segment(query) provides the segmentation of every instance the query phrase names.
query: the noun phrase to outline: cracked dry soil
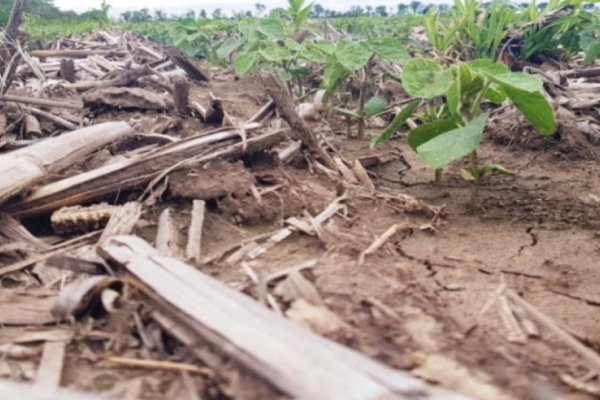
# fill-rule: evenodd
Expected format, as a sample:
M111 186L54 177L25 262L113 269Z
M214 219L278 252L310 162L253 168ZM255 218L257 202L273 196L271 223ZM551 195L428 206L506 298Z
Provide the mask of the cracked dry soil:
M471 368L485 372L487 379L518 399L586 399L595 397L565 384L572 377L590 376L590 372L577 354L562 343L555 335L539 326L539 336L518 344L510 343L510 333L497 305L480 314L501 284L513 289L585 344L596 351L600 350L600 295L597 284L600 280L600 237L597 230L600 225L600 167L595 160L560 160L550 152L534 152L493 144L485 144L481 150L481 160L497 162L520 173L517 177L494 176L485 178L481 192L482 209L475 213L466 209L469 193L467 184L460 179L459 165L446 170L444 183L439 186L432 185L433 175L406 146L397 144L411 168L407 170L403 163L391 163L377 171L378 183L412 195L433 205L446 205L447 224L434 235L421 232L406 236L395 245L400 249L394 262L409 270L419 289L409 296L408 302L426 298L427 307L421 306L421 313L433 317L440 326L432 341L437 345L436 349ZM383 300L390 307L406 307L406 292L387 295ZM381 256L373 271L360 271L366 275L376 275L376 271L392 261ZM353 143L351 153L361 146ZM371 295L379 296L384 294L378 290ZM385 357L393 357L389 351Z
M315 294L340 321L336 329L316 331L394 367L479 399L558 399L579 400L596 398L590 389L600 385L580 356L544 327L534 323L539 335L518 343L511 339L511 332L503 317L500 303L486 307L501 285L512 289L597 353L600 349L600 295L596 287L600 279L600 237L600 167L595 160L558 158L550 149L525 149L503 144L485 142L480 153L481 161L494 161L520 173L517 177L494 176L486 178L481 189L482 209L475 214L466 208L470 188L460 178L458 164L445 171L443 185L432 185L433 173L403 144L395 140L376 152L402 154L405 162L395 161L369 170L376 186L395 193L405 193L432 205L445 206L446 221L435 234L417 228L429 219L403 213L382 201L363 196L348 198L349 217L336 217L335 235L325 231L321 238L296 233L270 250L265 256L247 263L261 277L313 260L315 264L301 274L316 290ZM253 175L257 185L264 183L279 188L264 195L261 208L249 194L236 195L214 204L209 200L204 229L203 247L216 261L197 266L204 272L258 299L259 293L239 264L220 256L244 240L279 229L286 217L320 213L340 192L331 181L302 167L247 164L243 166ZM260 380L252 376L236 398L254 399L277 398ZM367 141L337 139L335 144L345 157L351 160L369 153ZM394 223L404 226L379 250L358 264L359 254ZM190 209L189 202L172 200L164 205L172 208L181 231L186 231ZM286 315L292 308L293 298L279 283L268 288ZM233 111L250 115L265 99L244 98L251 103ZM137 233L151 240L156 233L149 227ZM156 219L162 210L158 206L147 219ZM229 92L224 82L215 93Z
M600 182L597 178L600 168L592 161L560 161L550 154L512 149L496 144L484 144L481 153L482 160L498 162L518 172L518 177L491 176L484 181L481 193L482 209L474 214L466 208L469 192L468 186L460 178L459 165L446 170L442 186L431 184L433 175L405 145L395 142L381 151L405 155L405 162L395 161L371 170L375 184L393 192L409 194L432 205L444 205L447 214L446 223L435 233L417 229L426 219L399 212L383 202L361 196L350 199L347 203L353 217L337 225L337 234L320 238L295 234L272 249L267 255L248 264L262 276L314 259L317 265L302 274L311 282L326 305L343 323L344 328L320 333L388 364L449 388L483 399L590 399L595 397L587 391L574 389L573 378L582 381L591 373L580 356L544 327L533 323L539 334L520 343L514 343L498 303L486 307L502 284L514 290L592 349L600 350L600 297L598 293L600 245L597 229L600 225ZM278 212L278 217L245 223L232 214L226 203L211 211L205 223L206 248L218 254L239 241L280 227L280 220L309 211L313 216L337 195L331 182L302 168L287 166L283 170L254 166L249 169L258 177L283 178L296 183L283 191L263 198L268 207ZM242 287L248 294L258 297L256 288L247 284L247 277L240 267L217 262L199 268L234 287ZM361 265L357 262L360 252L394 223L407 225ZM350 159L369 152L367 142L340 140L338 145L343 155ZM235 210L258 216L250 205L238 198ZM286 314L291 307L275 288L271 288L282 304ZM188 209L180 209L181 224L186 224Z

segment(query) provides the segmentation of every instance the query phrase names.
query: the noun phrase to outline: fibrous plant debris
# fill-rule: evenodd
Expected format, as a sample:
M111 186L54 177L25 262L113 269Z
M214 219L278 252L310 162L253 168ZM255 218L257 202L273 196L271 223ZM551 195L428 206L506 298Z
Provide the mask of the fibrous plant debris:
M557 113L558 131L539 146L521 146L513 133L528 129L510 107L485 105L493 140L510 145L511 153L484 142L480 157L498 157L517 165L525 179L500 178L482 182L484 214L476 217L462 209L466 195L458 178L463 165L448 167L447 178L440 186L429 185L426 172L405 145L371 151L366 142L342 139L346 121L332 113L324 98L334 102L347 95L319 91L313 77L299 74L292 85L273 72L238 78L231 71L211 68L176 49L166 49L128 32L108 30L56 41L48 49L22 50L9 67L15 70L4 91L0 112L0 354L6 362L0 365L0 387L19 396L38 396L37 388L16 383L18 379L50 387L53 398L85 398L85 392L117 398L227 398L396 399L490 399L533 398L531 393L569 398L569 390L595 394L598 362L594 291L597 272L593 269L594 237L585 227L599 226L597 166L578 164L589 177L574 179L567 164L559 165L568 188L548 182L549 167L535 163L545 155L530 151L552 149L570 155L568 148L552 145L571 143L566 133L578 131L573 143L592 155L597 128L595 69L528 70L544 80L544 90ZM344 75L345 89L374 98L359 115L367 136L380 121L396 121L386 138L424 123L406 116L424 108L419 102L353 81ZM324 38L343 40L335 59L351 66L341 50L366 51L364 77L398 76L403 69L398 50L389 40L371 39L372 49L346 41L328 21ZM296 44L321 42L299 28ZM313 105L312 114L298 104ZM572 122L561 119L567 109ZM587 277L573 267L580 263ZM301 25L301 14L292 19Z

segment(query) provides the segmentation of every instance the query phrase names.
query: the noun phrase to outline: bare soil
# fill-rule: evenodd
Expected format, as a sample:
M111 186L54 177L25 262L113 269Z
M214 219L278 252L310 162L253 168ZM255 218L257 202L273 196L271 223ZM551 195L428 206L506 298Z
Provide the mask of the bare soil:
M305 275L313 282L327 306L350 327L331 337L395 367L412 371L417 375L457 390L470 393L462 371L450 363L439 374L427 360L442 355L465 366L512 398L525 399L585 399L594 397L564 384L561 378L567 375L582 378L589 372L578 355L568 348L550 332L538 326L541 335L518 345L507 340L510 332L503 322L497 305L480 314L502 283L511 288L597 352L600 346L597 280L600 276L597 264L600 257L597 229L600 223L600 182L597 178L600 168L594 161L567 161L558 159L549 152L539 153L487 143L483 146L482 159L498 162L519 172L515 178L494 176L485 180L482 189L482 209L474 213L466 207L469 194L468 185L459 178L458 167L448 169L442 186L432 184L432 171L423 166L407 146L395 144L412 168L407 171L403 162L393 162L372 171L378 186L414 196L430 204L444 206L448 222L435 233L421 231L412 219L375 199L363 198L348 201L358 217L347 225L336 226L333 237L323 240L301 236L291 238L251 265L255 270L267 275L310 259L318 259L318 265ZM210 218L208 248L218 252L242 239L256 234L256 227L232 226L221 223L226 216L216 212ZM359 265L358 256L374 239L394 223L404 223L409 227L393 237L384 248ZM244 280L244 274L239 267L216 263L201 268L231 285ZM348 158L369 152L367 142L339 140L340 150ZM302 186L318 184L325 188L329 185L317 176L293 169L284 171ZM317 209L325 203L306 198L306 207ZM281 217L298 213L298 208L291 206ZM432 364L444 365L447 360L433 359ZM487 398L501 398L495 392ZM330 199L336 188L330 186ZM237 203L239 213L245 205ZM293 193L279 194L292 197Z
M325 305L341 322L336 329L326 329L318 323L310 328L396 368L478 398L497 399L595 399L590 387L576 386L575 380L599 386L580 356L544 327L534 323L540 335L515 344L497 303L486 307L501 284L513 289L590 348L600 352L600 295L596 286L600 279L600 180L595 147L586 141L566 148L560 138L548 139L535 146L516 140L502 140L497 133L507 121L497 120L481 150L481 160L499 163L519 173L517 177L487 176L481 187L482 209L474 211L468 209L469 184L461 179L458 164L445 171L442 185L433 185L433 174L402 141L393 141L375 153L391 161L368 170L377 188L388 196L378 197L367 191L344 188L315 171L308 170L301 158L289 166L275 166L269 156L219 167L215 169L181 170L173 174L161 202L146 212L136 233L152 242L159 214L167 206L171 207L183 237L187 233L192 198L211 190L202 243L207 257L197 268L230 285L258 298L259 292L240 262L228 262L229 257L244 241L280 229L285 218L317 214L339 195L347 191L347 217L334 218L317 237L297 233L246 265L262 277L314 260L314 265L302 272ZM188 398L191 384L207 399L252 399L285 398L263 382L227 359L210 377L100 366L92 353L106 351L129 356L163 357L167 353L172 360L199 362L150 322L145 329L161 345L151 351L142 346L143 338L132 333L111 337L115 332L136 331L126 312L135 311L147 317L153 306L131 302L122 315L88 321L77 326L75 344L69 346L63 385L124 398ZM192 87L192 99L206 103L209 91L225 100L225 110L241 121L254 114L267 98L249 77L234 81L223 71L204 87ZM396 196L405 193L432 205L445 207L443 221L436 230L426 229L432 215L400 207ZM371 153L367 140L350 140L334 133L328 138L348 161ZM153 131L161 117L152 114L118 113L101 117L107 120L118 117ZM382 248L359 263L360 254L394 223L402 227ZM295 299L279 280L267 288L285 314ZM194 121L173 125L169 118L160 133L185 132L203 128ZM30 377L34 365L10 361L9 376ZM275 188L264 192L260 203L249 191L249 182L259 189ZM207 358L216 357L207 345ZM529 128L516 126L517 135ZM314 127L326 131L320 122ZM31 276L22 281L35 282Z

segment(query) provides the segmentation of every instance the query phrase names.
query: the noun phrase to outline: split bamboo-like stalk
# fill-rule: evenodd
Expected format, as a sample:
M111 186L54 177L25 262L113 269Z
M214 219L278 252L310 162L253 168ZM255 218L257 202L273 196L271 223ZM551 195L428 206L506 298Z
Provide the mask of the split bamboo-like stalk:
M84 202L101 198L107 195L134 188L146 184L169 168L186 159L195 158L195 162L204 162L221 157L228 157L270 148L283 140L285 136L283 130L269 133L249 139L244 143L236 143L198 158L199 152L216 143L239 138L240 134L238 130L220 131L209 135L205 134L196 136L162 146L148 154L117 162L68 178L40 187L27 197L7 208L5 212L22 217L27 217L50 212L65 206L80 204Z
M177 258L182 257L183 251L179 246L180 238L180 234L171 215L171 210L167 207L161 214L159 218L158 227L156 235L156 247L161 255Z
M72 59L62 59L60 65L60 74L61 78L71 83L75 82L75 68L74 63Z
M126 123L122 122L108 122L84 128L56 137L45 140L23 149L0 155L0 204L4 203L7 199L30 187L36 182L50 173L59 171L80 160L84 156L106 145L134 134L134 130Z
M70 101L50 99L35 98L31 97L12 95L5 94L1 100L11 102L13 102L34 105L53 108L53 107L60 108L66 108L79 110L83 108L83 104Z
M66 85L65 87L79 91L84 91L97 88L106 88L128 86L134 85L139 78L149 75L152 71L144 67L132 69L123 71L114 78L110 79L105 79L90 81L81 81Z
M253 299L228 287L191 266L175 259L159 256L158 252L140 238L129 236L114 237L98 248L99 254L106 260L123 267L133 274L156 294L165 300L172 315L181 315L181 325L191 327L196 334L262 377L281 390L294 398L318 400L361 400L394 399L405 400L418 398L425 400L466 400L467 397L436 388L403 372L392 369L355 351L313 333L274 313Z
M308 149L321 158L327 167L333 170L338 170L338 166L331 156L320 146L313 132L303 119L297 113L292 99L285 86L278 77L272 74L264 74L260 77L266 90L275 103L282 117L290 126L295 137L303 143Z
M208 75L203 72L193 65L185 55L184 53L179 50L175 48L168 48L165 52L171 61L176 65L185 71L190 78L195 81L200 82L208 81L209 79Z
M87 58L88 56L101 54L104 55L112 55L116 56L123 57L127 55L127 53L122 51L104 50L70 50L66 49L64 50L34 50L30 52L32 57L45 58L55 57L70 58Z
M186 250L186 255L187 259L191 260L200 261L202 253L201 252L202 236L205 214L205 201L201 200L194 200L191 218L191 221L188 233L188 240Z
M2 136L6 134L7 122L6 115L4 114L0 114L0 142L2 137Z
M189 97L189 84L187 80L183 77L175 77L173 85L173 93L174 107L177 114L181 115L185 115L188 113Z
M42 132L39 122L35 116L28 114L27 114L24 119L25 131L27 135L37 137L41 136Z
M26 4L25 0L16 0L13 4L10 17L6 26L4 29L4 42L0 44L0 94L4 94L8 89L14 77L20 54L17 50L15 43L19 40L18 35L18 30L21 23Z

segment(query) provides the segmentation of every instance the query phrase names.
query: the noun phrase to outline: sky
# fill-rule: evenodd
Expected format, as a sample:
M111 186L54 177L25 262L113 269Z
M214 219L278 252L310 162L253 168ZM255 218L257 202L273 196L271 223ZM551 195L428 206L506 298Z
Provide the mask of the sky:
M111 7L111 14L117 16L122 12L128 10L134 10L144 8L151 10L159 9L164 11L168 14L176 14L183 13L190 9L197 11L204 9L210 14L215 8L221 8L226 14L233 10L237 11L254 10L254 4L258 2L264 4L269 8L284 7L288 4L286 0L225 0L221 1L209 0L208 1L196 0L107 0ZM318 0L314 2L326 8L341 10L348 10L353 5L365 6L370 5L374 7L380 5L384 5L388 7L394 7L403 0L378 0L373 1L365 0L351 0L347 1L331 0ZM98 8L102 0L53 0L54 4L62 10L72 10L78 12L83 12L93 8ZM408 4L409 0L404 0Z

